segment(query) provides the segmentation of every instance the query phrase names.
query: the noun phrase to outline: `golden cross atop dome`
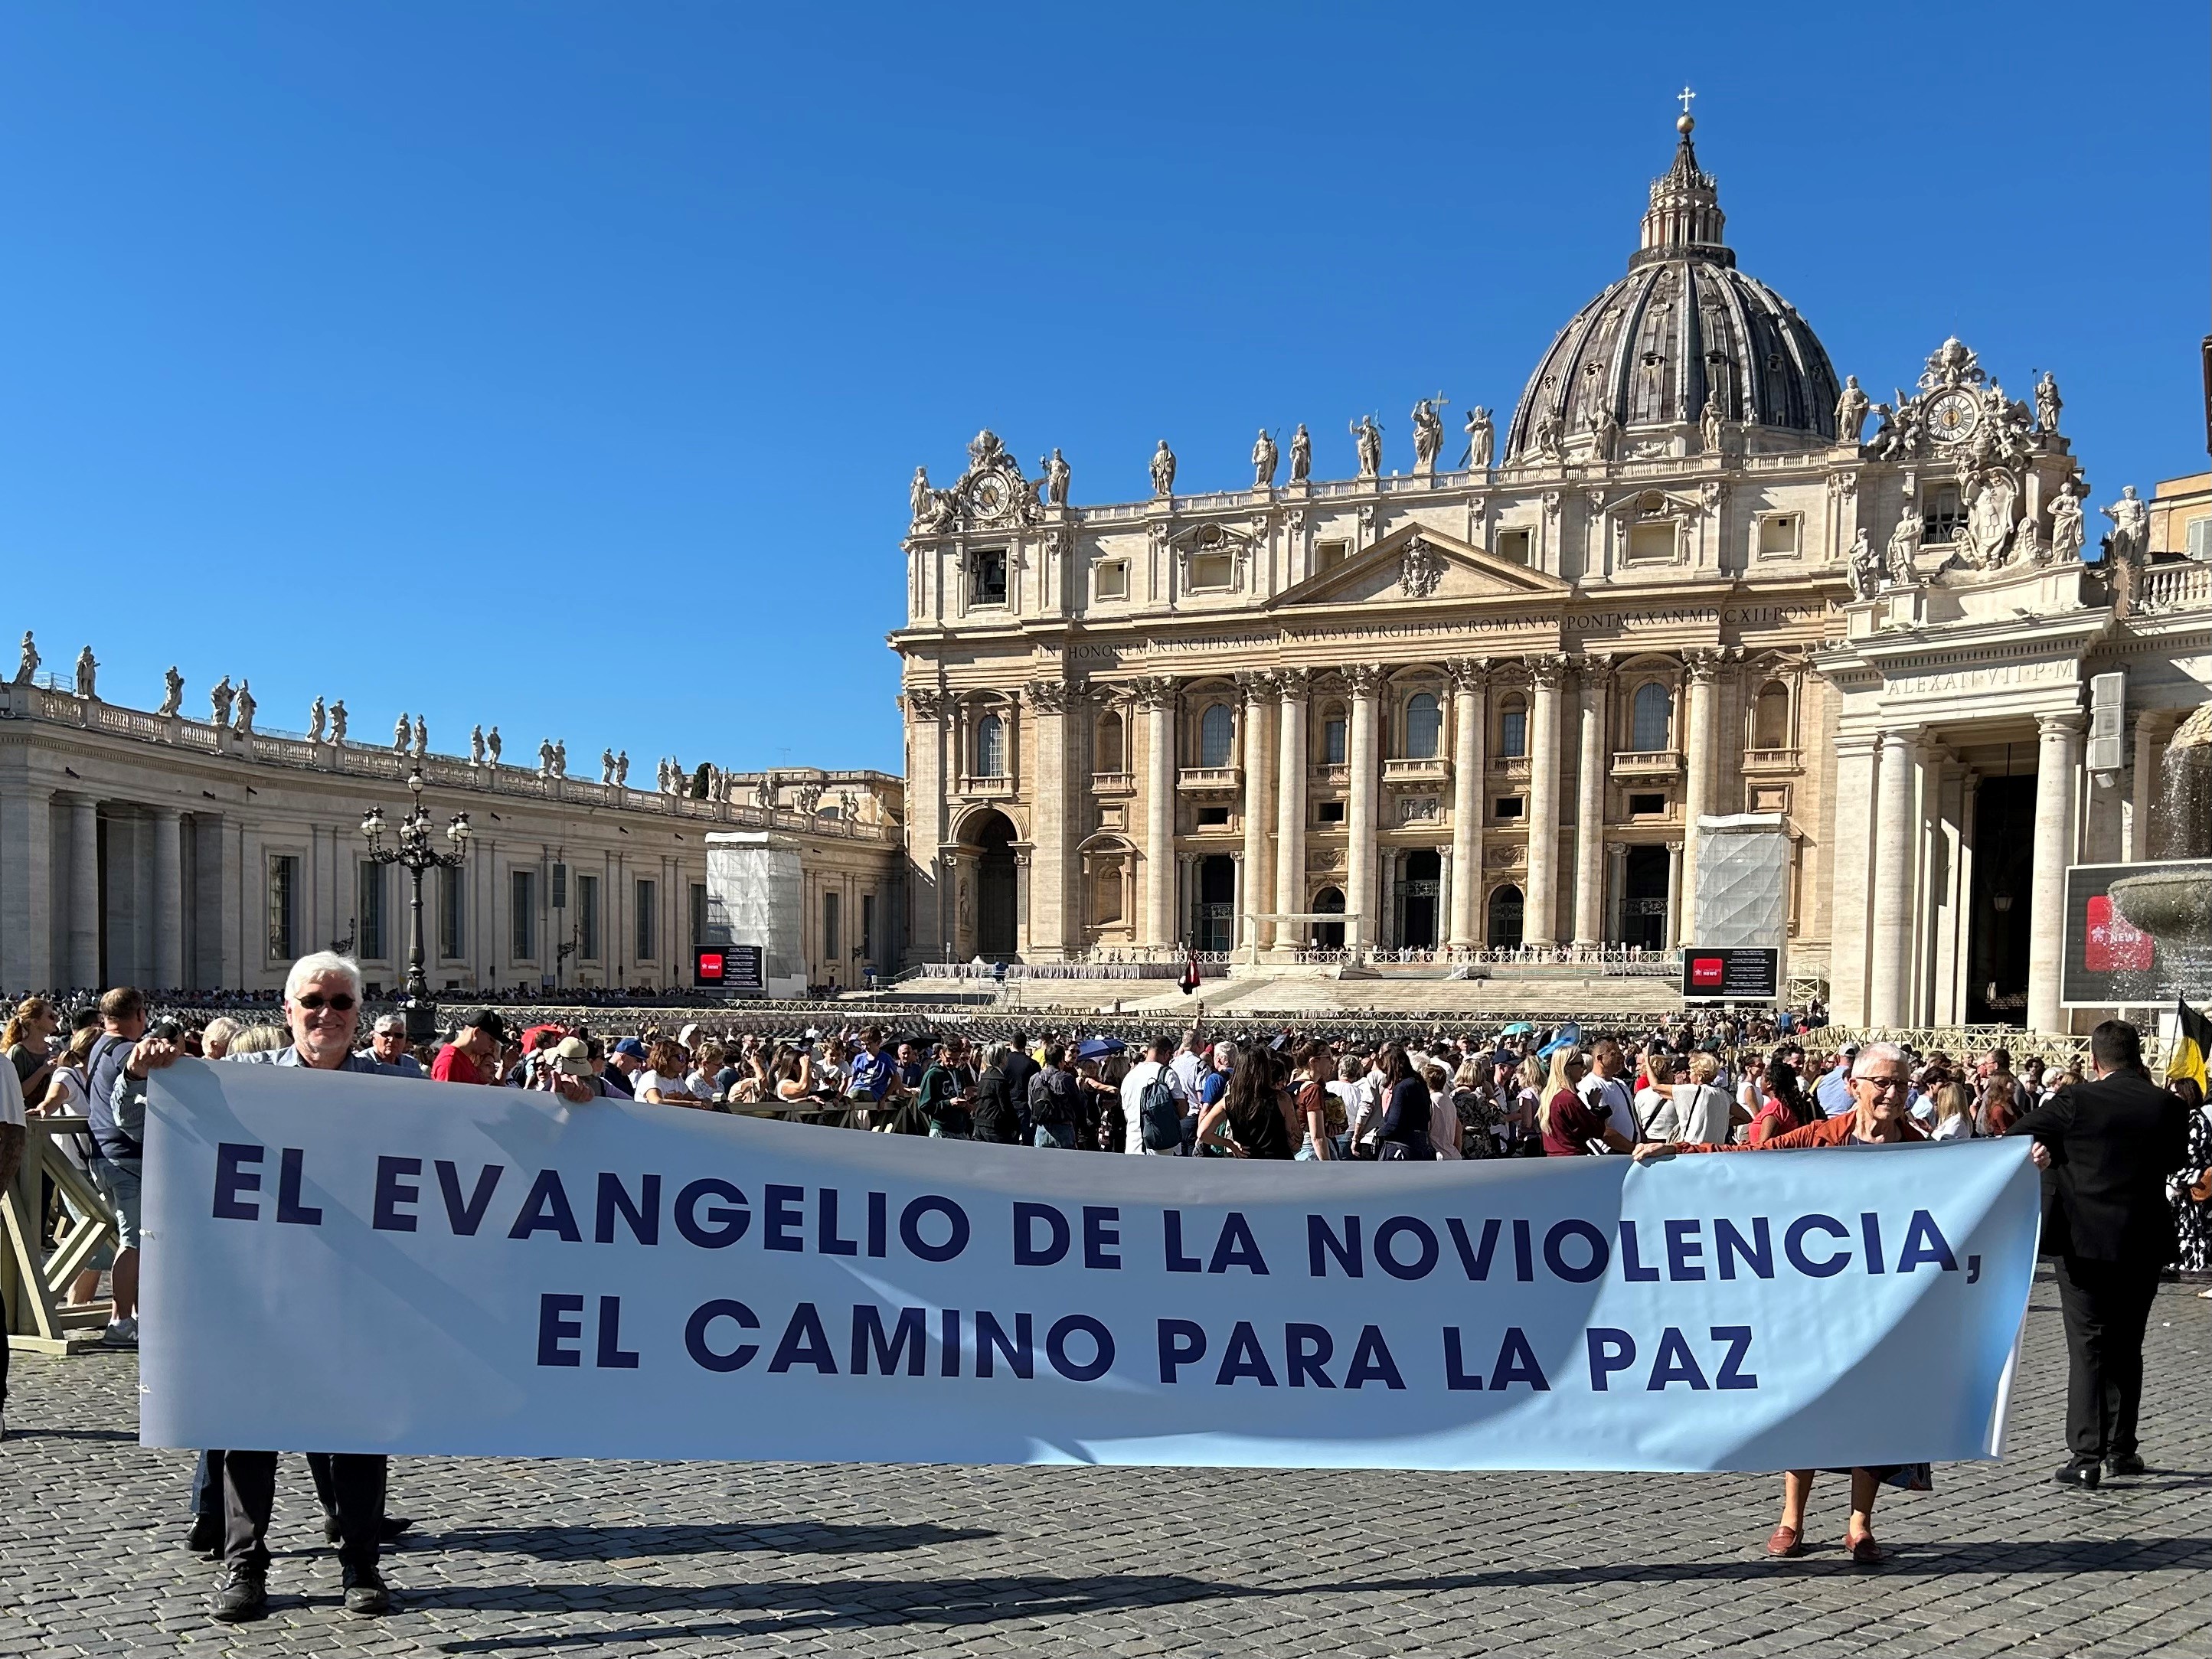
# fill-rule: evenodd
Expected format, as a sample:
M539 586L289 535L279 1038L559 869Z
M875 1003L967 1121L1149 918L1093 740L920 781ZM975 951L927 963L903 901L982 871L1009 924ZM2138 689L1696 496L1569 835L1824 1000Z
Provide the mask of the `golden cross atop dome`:
M1686 85L1678 95L1683 112L1675 123L1678 131L1686 136L1694 128L1694 119L1690 112L1690 106L1697 94Z

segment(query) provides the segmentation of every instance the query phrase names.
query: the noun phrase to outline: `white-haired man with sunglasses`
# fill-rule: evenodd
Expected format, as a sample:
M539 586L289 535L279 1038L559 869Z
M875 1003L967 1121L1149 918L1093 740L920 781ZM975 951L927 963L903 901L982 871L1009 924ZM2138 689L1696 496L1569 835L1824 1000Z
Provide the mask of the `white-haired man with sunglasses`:
M319 952L299 959L287 975L283 1005L293 1042L283 1048L232 1057L234 1062L395 1075L401 1073L368 1053L354 1053L363 989L357 963L336 952ZM211 1467L219 1462L222 1512L222 1573L208 1611L219 1622L240 1623L265 1616L268 1553L264 1541L273 1507L276 1454L271 1451L232 1449L209 1455ZM377 1565L386 1529L385 1510L387 1460L380 1455L328 1454L326 1503L337 1537L347 1611L370 1615L389 1612L392 1601ZM147 1039L133 1049L125 1071L142 1114L146 1076L173 1063L184 1052L177 1043Z

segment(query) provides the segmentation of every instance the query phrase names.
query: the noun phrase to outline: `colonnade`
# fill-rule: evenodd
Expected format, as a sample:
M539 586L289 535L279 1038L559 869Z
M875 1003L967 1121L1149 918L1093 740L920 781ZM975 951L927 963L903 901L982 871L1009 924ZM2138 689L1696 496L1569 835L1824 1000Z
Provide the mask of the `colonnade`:
M1690 653L1670 675L1668 747L1637 757L1668 806L1630 820L1614 799L1626 712L1610 661L1549 655L1317 669L1298 666L1181 678L1158 674L1085 686L1053 681L962 698L911 697L912 754L936 763L944 781L940 881L954 890L974 849L961 826L1002 800L1018 817L1016 853L1035 873L1023 886L1018 949L1041 960L1081 957L1093 940L1083 846L1133 861L1128 913L1114 934L1141 947L1173 951L1188 939L1199 862L1217 854L1236 862L1237 944L1283 953L1310 944L1312 922L1243 920L1310 912L1317 890L1342 889L1347 946L1372 949L1385 942L1387 854L1395 849L1434 848L1443 869L1436 943L1464 949L1487 944L1486 894L1503 881L1522 890L1523 945L1596 947L1621 940L1628 850L1646 842L1669 848L1669 944L1677 942L1693 902L1695 815L1723 810L1715 774L1722 747L1719 653ZM1415 667L1435 668L1449 731L1431 755L1406 755L1404 722L1384 718L1394 681ZM963 749L988 708L1036 726L1006 763L1030 775L977 778ZM1189 766L1194 690L1231 702L1238 715L1233 766ZM941 899L943 938L957 951L981 949L953 897ZM1323 700L1342 706L1343 750L1325 758L1316 745ZM1123 720L1120 756L1097 763L1091 734L1109 712ZM1498 697L1519 697L1513 753L1499 754ZM1200 826L1186 804L1234 807L1235 817ZM1342 800L1341 817L1315 818L1315 799ZM1498 817L1495 797L1520 797L1518 817Z
M0 794L0 985L17 988L99 986L115 975L103 971L103 937L111 957L123 954L107 921L118 917L128 924L132 977L161 988L185 986L187 893L184 845L186 816L178 808L120 804L108 819L112 832L146 833L150 842L145 860L123 858L123 846L111 846L104 884L100 796L10 781Z

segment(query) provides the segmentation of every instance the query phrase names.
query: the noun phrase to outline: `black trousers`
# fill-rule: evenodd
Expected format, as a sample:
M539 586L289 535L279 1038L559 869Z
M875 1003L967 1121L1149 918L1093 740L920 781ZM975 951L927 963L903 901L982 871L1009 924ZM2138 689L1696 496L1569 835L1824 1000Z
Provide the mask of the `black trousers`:
M388 1462L383 1455L316 1454L311 1457L327 1460L327 1489L319 1477L316 1486L339 1530L338 1556L347 1568L374 1567L379 1559ZM224 1526L223 1558L228 1566L264 1570L270 1558L264 1541L273 1509L276 1452L230 1449L210 1456L220 1461Z
M200 1452L191 1488L191 1508L192 1514L220 1516L223 1513L222 1473L226 1454L222 1449L210 1449ZM333 1453L310 1453L306 1455L319 1503L326 1515L335 1513L331 1470Z
M2142 1387L2142 1344L2159 1279L2158 1267L2060 1256L2055 1266L2069 1358L2067 1430L2073 1455L2087 1461L2130 1454L2137 1451L2137 1424Z

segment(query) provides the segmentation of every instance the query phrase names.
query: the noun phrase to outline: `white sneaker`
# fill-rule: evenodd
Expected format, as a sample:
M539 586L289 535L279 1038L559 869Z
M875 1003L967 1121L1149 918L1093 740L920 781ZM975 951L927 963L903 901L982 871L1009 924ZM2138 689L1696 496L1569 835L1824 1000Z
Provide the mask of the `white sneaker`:
M134 1348L138 1345L138 1325L136 1317L111 1321L106 1328L101 1340L104 1346Z

